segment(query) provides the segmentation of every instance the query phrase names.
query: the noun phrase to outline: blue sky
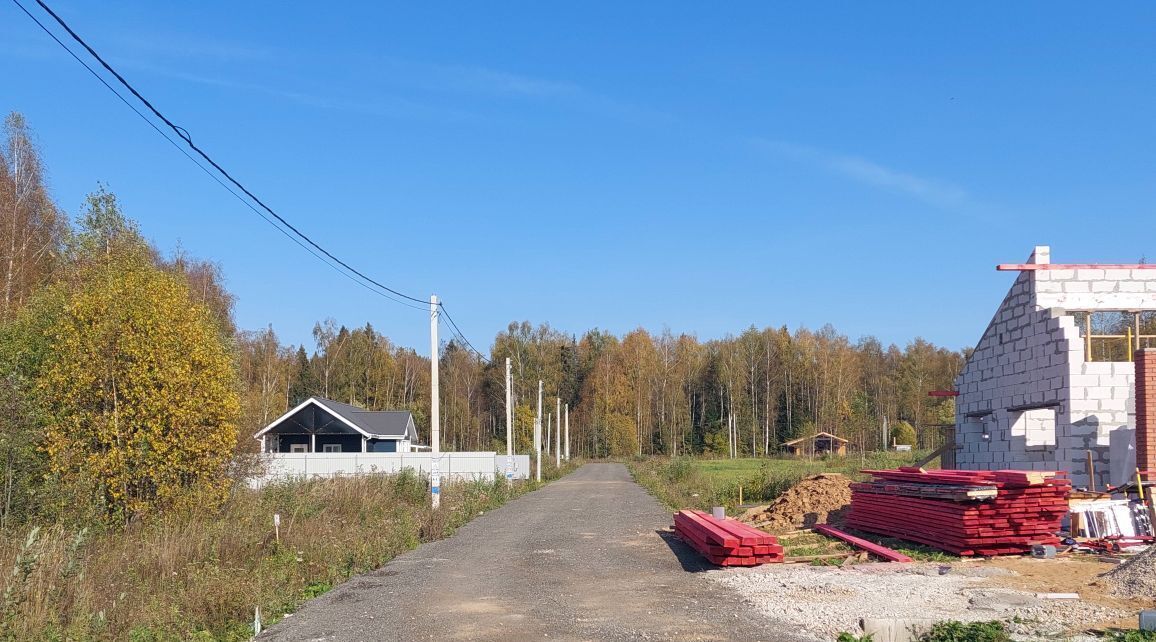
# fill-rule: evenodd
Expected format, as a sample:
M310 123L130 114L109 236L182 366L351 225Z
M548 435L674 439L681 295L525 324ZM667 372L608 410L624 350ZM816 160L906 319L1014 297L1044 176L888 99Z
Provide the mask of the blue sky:
M196 141L289 220L357 267L395 288L423 297L437 292L470 339L483 350L509 321L527 319L577 334L594 326L621 333L639 326L716 338L752 325L832 325L853 338L869 334L900 345L918 335L956 349L975 343L1013 277L993 265L1024 260L1035 244L1051 244L1054 262L1131 262L1156 255L1153 116L1156 112L1156 4L1112 3L1110 11L1084 3L828 3L821 7L731 3L722 9L697 3L389 3L60 3L54 8ZM99 180L109 186L156 244L222 263L242 327L272 326L287 341L310 343L313 322L330 316L350 326L371 322L396 341L428 352L426 317L361 290L303 252L226 194L131 113L9 2L0 5L0 109L23 111L38 134L56 201L73 214Z

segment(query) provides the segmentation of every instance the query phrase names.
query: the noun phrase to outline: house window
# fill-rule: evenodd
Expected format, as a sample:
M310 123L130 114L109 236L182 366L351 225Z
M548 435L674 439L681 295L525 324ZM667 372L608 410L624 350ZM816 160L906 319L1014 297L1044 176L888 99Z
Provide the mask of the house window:
M327 453L338 453L342 452L341 445L339 444L324 444L322 448L322 452Z
M308 444L291 444L289 452L294 453L308 453Z

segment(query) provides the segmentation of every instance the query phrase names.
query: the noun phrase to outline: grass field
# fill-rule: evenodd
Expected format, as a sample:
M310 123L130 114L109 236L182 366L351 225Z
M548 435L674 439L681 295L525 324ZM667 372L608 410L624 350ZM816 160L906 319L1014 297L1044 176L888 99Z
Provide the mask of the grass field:
M824 472L837 472L856 478L864 477L859 471L865 469L892 468L913 464L927 454L922 451L904 453L880 452L842 457L808 459L790 458L753 458L731 459L657 458L635 461L629 464L633 476L671 509L696 508L708 511L711 506L726 506L732 513L739 505L740 486L745 504L769 502L804 477Z

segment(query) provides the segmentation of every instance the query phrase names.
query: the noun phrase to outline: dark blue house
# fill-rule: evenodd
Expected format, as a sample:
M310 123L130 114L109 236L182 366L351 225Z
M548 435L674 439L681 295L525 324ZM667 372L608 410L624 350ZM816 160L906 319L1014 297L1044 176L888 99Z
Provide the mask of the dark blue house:
M407 411L371 411L323 398L311 397L276 420L254 435L261 443L262 453L344 453L367 452L411 452L422 448L417 445L417 434L412 414Z

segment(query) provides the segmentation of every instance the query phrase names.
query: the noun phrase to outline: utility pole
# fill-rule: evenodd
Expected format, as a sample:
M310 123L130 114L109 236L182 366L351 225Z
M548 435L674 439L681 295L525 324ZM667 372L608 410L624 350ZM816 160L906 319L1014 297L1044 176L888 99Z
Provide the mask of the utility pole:
M439 310L437 295L431 295L430 300L431 382L431 469L430 469L432 508L437 509L440 505L440 419L439 386L439 358L438 325Z
M514 456L512 425L511 388L511 360L508 356L505 361L506 401L505 405L506 417L506 433L507 451L506 474L508 483L512 483L513 473L513 454Z
M543 450L546 455L549 456L551 452L551 448L553 427L553 417L552 413L547 413L546 417L547 419L544 446Z
M565 457L568 462L570 459L570 446L569 431L568 412L569 408L567 403L565 406Z
M539 379L537 407L537 414L534 429L534 444L536 456L536 481L541 481L542 425L543 381Z
M556 467L560 467L561 459L561 441L560 443L562 428L561 401L560 397L556 397L556 411L555 415L558 421L555 430L555 447L554 445Z

